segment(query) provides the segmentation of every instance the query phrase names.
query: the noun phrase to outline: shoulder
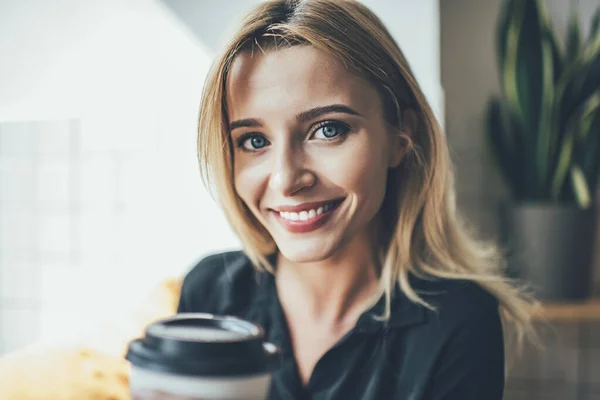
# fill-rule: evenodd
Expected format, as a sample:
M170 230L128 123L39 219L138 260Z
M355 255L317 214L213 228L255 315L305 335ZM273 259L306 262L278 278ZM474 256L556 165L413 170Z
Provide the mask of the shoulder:
M420 279L413 282L413 287L421 298L427 303L436 309L426 313L436 321L442 323L446 326L450 324L463 325L469 321L474 321L499 316L499 303L497 297L477 282L466 280L436 279Z
M411 303L414 310L423 316L405 338L407 347L411 349L408 354L400 357L407 357L414 363L421 366L422 375L434 380L427 385L435 386L436 390L445 390L454 385L453 381L460 378L460 373L475 377L482 372L482 381L493 378L494 389L502 379L502 370L504 363L504 340L498 298L477 282L466 280L434 279L416 279L410 283L413 288L422 299L435 309L431 310L419 304ZM496 398L498 397L455 395L450 398L470 399Z
M221 313L225 312L232 313L249 299L256 283L257 271L248 257L241 251L235 251L209 255L196 264L184 277L179 304L178 312L196 312Z
M239 275L245 275L253 270L252 264L248 257L241 251L227 252L209 255L199 261L185 276L183 286L184 289L193 289L202 286L208 285L212 286L223 281L232 281L239 277Z
M498 300L495 296L478 283L466 280L438 280L419 283L419 293L426 302L435 307L435 311L426 311L426 322L413 340L414 358L425 365L427 379L424 398L489 399L502 399L504 383L504 368L505 364L503 332Z

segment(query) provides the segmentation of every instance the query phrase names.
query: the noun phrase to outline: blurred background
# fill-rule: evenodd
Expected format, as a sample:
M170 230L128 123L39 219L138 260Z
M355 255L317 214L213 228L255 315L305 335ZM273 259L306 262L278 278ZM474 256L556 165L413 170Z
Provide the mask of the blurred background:
M196 126L199 100L204 78L214 55L242 14L259 1L247 0L86 0L0 0L0 285L0 356L39 341L49 341L69 335L74 327L89 326L134 304L163 279L182 276L197 260L209 253L240 247L217 206L201 183L196 156ZM586 174L583 187L574 167L569 169L554 198L542 188L534 194L516 190L509 177L527 176L525 164L518 162L529 154L510 154L496 138L507 134L490 132L489 100L506 92L505 64L499 66L497 27L507 3L500 0L363 0L385 23L403 50L446 132L457 168L458 205L482 238L501 241L517 237L546 237L546 242L521 244L561 262L565 270L536 268L524 275L549 286L541 293L551 320L544 351L530 349L508 378L506 399L600 399L600 279L595 207L597 183ZM597 27L592 18L599 6L598 0L547 0L539 2L563 42L575 14L582 39L591 36ZM502 215L502 206L513 199L572 206L578 216L554 219L513 209ZM592 111L589 124L577 127L578 137L600 137L596 103L583 101ZM579 86L600 93L600 62L583 65L587 76ZM532 50L517 51L515 59L540 60L545 53ZM548 254L558 241L573 242L570 248ZM518 36L526 42L534 33L523 27ZM578 49L596 56L581 39ZM597 151L586 159L594 165L599 156ZM530 8L525 10L525 19L536 20ZM572 234L563 228L576 224ZM575 118L585 122L590 113ZM513 222L532 221L527 227Z

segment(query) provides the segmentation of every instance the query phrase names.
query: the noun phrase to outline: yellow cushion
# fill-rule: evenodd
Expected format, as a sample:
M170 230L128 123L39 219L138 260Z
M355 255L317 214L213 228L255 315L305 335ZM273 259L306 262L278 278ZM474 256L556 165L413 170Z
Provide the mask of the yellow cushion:
M34 345L4 357L0 363L0 398L7 400L75 400L89 399L116 400L130 400L128 385L129 367L127 362L114 356L109 356L90 349L61 347L39 346Z

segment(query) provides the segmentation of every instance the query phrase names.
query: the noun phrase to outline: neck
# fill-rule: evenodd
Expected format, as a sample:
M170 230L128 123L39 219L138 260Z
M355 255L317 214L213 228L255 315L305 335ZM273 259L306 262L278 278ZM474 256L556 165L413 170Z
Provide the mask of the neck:
M278 258L276 279L282 305L296 314L316 322L325 322L335 324L342 324L346 321L356 319L374 299L373 297L378 291L379 280L378 275L378 263L370 242L357 237L345 246L345 250L325 260L308 263L296 263L287 259L280 253Z

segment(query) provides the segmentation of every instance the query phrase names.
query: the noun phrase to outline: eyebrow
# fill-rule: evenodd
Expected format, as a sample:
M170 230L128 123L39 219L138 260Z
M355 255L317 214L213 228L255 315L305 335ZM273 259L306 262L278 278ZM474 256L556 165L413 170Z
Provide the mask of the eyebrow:
M309 121L319 117L325 114L332 113L343 113L357 116L361 116L361 114L346 105L338 104L331 105L322 107L318 107L305 111L304 111L297 115L296 119L300 123Z
M326 114L333 113L341 113L358 116L363 116L353 109L343 104L334 104L321 107L316 107L299 113L296 117L297 122L300 123L306 122L314 119ZM229 125L229 130L231 131L237 128L244 127L258 127L262 126L261 120L251 118L233 121Z

